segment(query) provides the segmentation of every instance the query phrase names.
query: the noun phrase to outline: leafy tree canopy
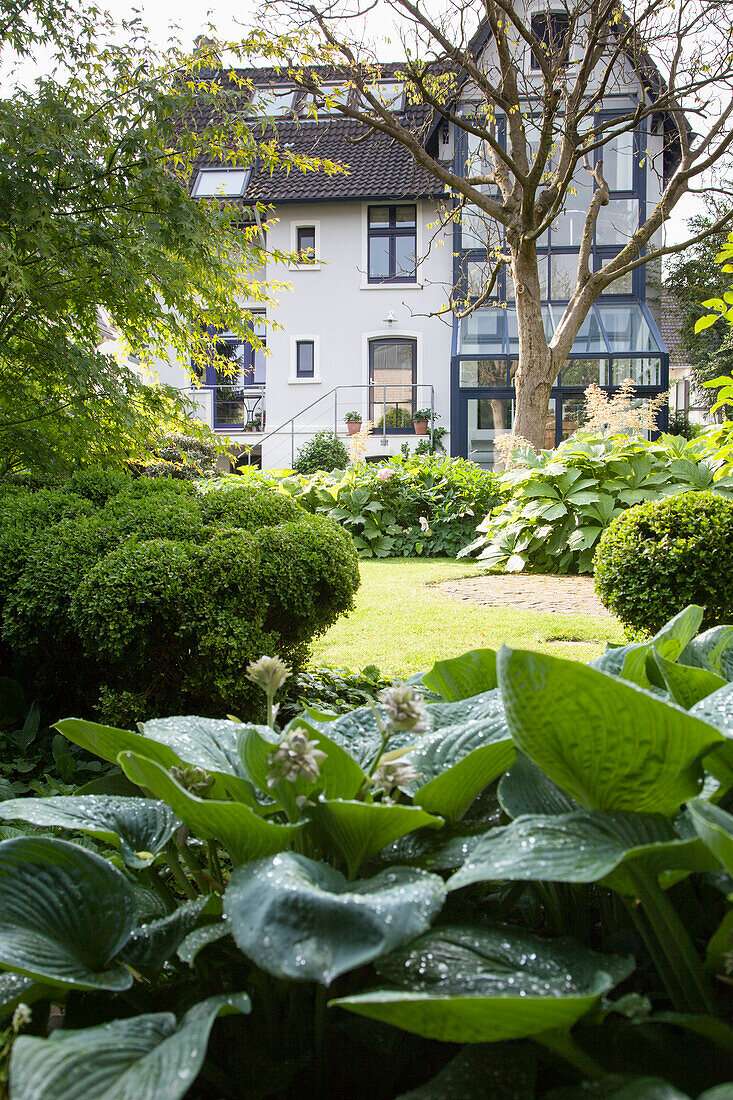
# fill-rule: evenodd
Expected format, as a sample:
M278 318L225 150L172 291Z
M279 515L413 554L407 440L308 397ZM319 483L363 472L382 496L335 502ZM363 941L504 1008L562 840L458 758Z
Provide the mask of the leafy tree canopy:
M14 63L41 50L52 53L52 72L25 88L6 71L3 76L10 93L0 100L0 476L15 468L63 465L84 460L118 462L140 451L162 420L174 428L185 420L186 406L172 391L144 384L133 368L99 352L99 309L104 310L130 350L147 363L161 352L200 367L212 354L210 332L224 329L252 338L243 301L266 302L268 289L259 276L266 258L264 240L256 226L243 226L240 210L225 201L191 199L188 180L203 151L232 166L248 166L257 154L265 163L315 167L318 163L260 143L234 111L227 112L227 93L212 66L214 44L188 56L176 45L155 51L138 21L117 27L103 11L80 0L0 0L0 52ZM239 45L239 57L258 52L263 42L255 34Z
M726 230L721 231L691 246L676 257L665 279L666 288L674 297L679 307L682 321L680 333L680 348L685 359L690 364L696 391L696 398L708 406L714 402L714 391L704 388L704 383L720 375L733 373L733 345L730 332L725 326L713 325L696 332L697 321L709 312L703 302L713 297L721 298L729 288L730 276L721 269L716 259L727 239ZM689 226L696 235L710 229L720 214L712 214L691 219Z

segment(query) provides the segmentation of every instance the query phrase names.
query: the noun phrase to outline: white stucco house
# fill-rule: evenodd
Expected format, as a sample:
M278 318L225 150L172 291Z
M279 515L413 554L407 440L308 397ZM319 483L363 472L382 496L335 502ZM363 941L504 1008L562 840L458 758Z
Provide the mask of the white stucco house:
M194 196L227 195L251 210L256 203L267 205L267 246L303 256L286 271L279 264L270 275L292 287L277 293L266 330L267 356L221 333L221 343L242 367L238 378L222 377L212 367L193 392L202 419L231 439L234 454L251 448L251 459L267 467L289 466L301 443L325 427L346 436L345 414L353 409L375 425L367 456L379 459L414 441L412 412L432 406L449 432L445 441L450 452L492 467L495 436L512 428L514 400L512 381L518 346L511 279L502 274L490 301L462 320L438 315L452 286L463 284L469 296L488 254L469 210L457 222L442 226L439 211L449 200L439 182L418 166L402 146L338 113L338 97L358 94L345 84L321 85L335 98L334 106L312 118L306 108L307 96L272 69L250 69L237 73L253 82L254 95L239 92L241 111L261 128L263 116L273 118L283 146L349 164L348 174L266 172L257 164L245 171L202 160L192 183ZM669 389L669 355L660 331L661 269L641 267L611 285L593 306L555 387L548 411L546 445L554 445L578 427L585 387L593 381L610 390L631 376L643 398ZM593 252L596 266L620 248L657 200L663 183L675 166L675 150L662 118L651 115L604 150L604 174L611 188L611 201L597 221ZM545 329L556 324L576 268L580 237L593 184L587 173L578 179L567 208L539 241ZM473 173L482 150L468 145L467 134L424 106L410 107L398 77L399 65L383 65L379 92L418 127L432 156ZM603 114L628 112L649 88L648 78L623 57L601 103ZM187 364L161 361L156 365L160 379L185 389L191 385ZM490 66L493 41L487 32L476 44ZM471 110L472 89L463 84L458 110ZM531 89L533 57L527 50L526 82ZM545 1L534 6L547 19Z

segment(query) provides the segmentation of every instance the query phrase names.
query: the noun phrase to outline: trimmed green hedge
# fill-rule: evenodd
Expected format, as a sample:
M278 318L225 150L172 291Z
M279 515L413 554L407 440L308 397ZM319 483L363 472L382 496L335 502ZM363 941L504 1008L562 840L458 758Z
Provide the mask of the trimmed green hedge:
M287 496L260 484L242 483L202 492L189 482L162 478L123 479L116 493L110 483L89 479L85 496L72 492L10 488L0 494L0 656L5 670L52 709L73 710L123 724L160 714L192 712L220 716L232 711L253 717L254 689L244 677L247 663L265 653L278 653L296 668L303 664L309 642L351 607L359 579L357 557L350 537L331 520L310 515Z
M595 557L595 587L604 604L632 629L652 633L689 603L705 606L704 626L710 627L733 619L733 500L708 492L683 492L663 500L635 506L616 519L602 536Z

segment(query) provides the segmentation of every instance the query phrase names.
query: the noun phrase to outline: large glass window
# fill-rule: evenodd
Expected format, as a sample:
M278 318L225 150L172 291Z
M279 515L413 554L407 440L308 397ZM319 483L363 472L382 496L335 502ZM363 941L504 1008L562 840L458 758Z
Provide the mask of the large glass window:
M568 301L572 296L577 280L578 253L567 253L553 252L550 256L550 272L551 300L556 301Z
M538 41L538 46L532 51L531 68L538 71L541 67L540 57L561 63L566 63L570 46L567 42L570 25L570 19L567 12L540 12L531 17L531 29L532 33Z
M459 384L461 388L497 387L504 388L507 384L507 360L503 358L481 360L461 361L459 372Z
M373 206L368 209L368 279L370 283L392 282L415 282L417 258L416 219L416 206Z
M639 226L639 204L637 199L611 199L609 203L600 209L596 223L596 244L601 245L625 245Z
M296 88L292 87L262 87L255 89L251 102L248 109L248 114L259 117L278 117L292 113L297 96Z
M630 378L638 386L659 386L661 381L661 360L657 357L613 359L611 370L611 384L615 386Z
M503 354L506 349L505 343L506 311L500 308L477 309L460 321L460 351L476 354Z
M584 320L573 344L573 352L593 355L606 353L606 345L597 315L592 309Z
M386 429L394 431L412 431L412 415L415 410L416 382L416 340L396 338L373 340L369 346L370 417L378 431L384 427L386 417Z
M628 131L618 135L600 149L599 154L603 161L603 174L611 192L630 192L634 190L634 131Z
M215 349L218 362L214 361L207 369L207 384L214 388L214 426L235 426L242 427L249 418L250 394L263 394L265 383L265 355L263 350L256 350L251 343L230 332L224 332L215 337ZM253 330L261 341L265 342L265 329L264 316L253 315L252 324Z
M593 383L603 386L607 385L606 376L607 359L600 359L573 358L568 360L562 368L561 381L561 386L577 386L585 388Z
M604 303L599 309L608 340L611 352L649 352L658 350L657 346L649 326L638 304Z

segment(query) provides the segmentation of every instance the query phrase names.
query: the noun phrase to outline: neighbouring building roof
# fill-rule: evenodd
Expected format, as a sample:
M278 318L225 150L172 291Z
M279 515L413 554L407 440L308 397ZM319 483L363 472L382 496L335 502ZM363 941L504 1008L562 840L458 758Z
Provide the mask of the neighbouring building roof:
M690 370L692 366L686 361L681 344L681 331L685 320L682 308L677 298L667 289L663 287L659 325L660 332L670 353L670 369L685 370Z

